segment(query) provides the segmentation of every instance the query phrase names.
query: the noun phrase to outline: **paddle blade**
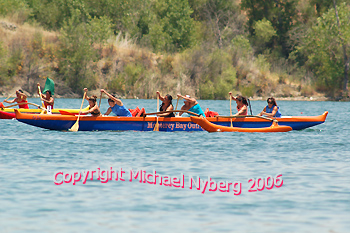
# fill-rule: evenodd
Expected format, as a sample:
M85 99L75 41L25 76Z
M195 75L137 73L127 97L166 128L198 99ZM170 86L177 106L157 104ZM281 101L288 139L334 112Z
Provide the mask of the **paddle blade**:
M158 121L155 125L154 129L152 130L155 131L159 131L159 126Z
M50 90L52 95L54 95L54 89L55 91L54 85L54 81L52 79L48 78L46 80L45 86L43 91L44 95L46 91L49 90Z
M75 123L69 130L69 131L76 132L79 130L79 117L78 119Z

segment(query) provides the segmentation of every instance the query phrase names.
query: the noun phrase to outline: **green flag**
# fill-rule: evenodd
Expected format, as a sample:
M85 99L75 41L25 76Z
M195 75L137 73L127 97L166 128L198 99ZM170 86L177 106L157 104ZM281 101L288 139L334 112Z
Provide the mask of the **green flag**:
M54 95L54 83L52 79L48 78L47 77L44 89L42 92L44 95L48 89L49 90L50 90L52 95Z

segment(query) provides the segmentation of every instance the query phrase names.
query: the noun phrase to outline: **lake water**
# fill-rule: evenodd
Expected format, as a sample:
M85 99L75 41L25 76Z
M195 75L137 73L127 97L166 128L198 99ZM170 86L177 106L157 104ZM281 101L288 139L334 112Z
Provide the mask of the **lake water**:
M350 232L350 121L350 102L313 102L277 101L283 115L319 115L326 111L330 111L325 123L305 130L285 133L228 133L182 132L63 132L46 130L23 124L15 120L0 120L0 232L278 232ZM159 176L156 184L140 183L138 179L130 180L130 170L137 171L142 170L149 174L158 173L163 179L163 184L159 185ZM198 101L203 109L209 108L223 115L229 115L229 101ZM145 107L147 112L155 112L157 100L122 100L128 108ZM203 192L208 177L217 183L221 181L232 183L228 192L220 192L218 185L216 191L209 191L209 184ZM56 99L55 108L80 108L81 99ZM254 181L247 180L269 177L269 181L262 191L248 192ZM92 180L69 182L70 174L76 173L77 180L81 171L89 172L96 171ZM253 115L258 113L266 106L266 101L252 101ZM112 172L113 180L105 180L110 168L119 174L118 181ZM195 188L198 176L202 180L201 191ZM184 187L177 188L177 179L183 178ZM107 108L107 101L103 100L101 108L103 113ZM166 176L172 176L174 186L165 186L170 183ZM31 102L39 103L38 99L30 99ZM189 189L191 176L193 188ZM265 182L259 182L259 190ZM210 190L216 190L213 182ZM101 179L97 179L99 168ZM126 172L120 178L121 170ZM150 183L153 176L148 176Z

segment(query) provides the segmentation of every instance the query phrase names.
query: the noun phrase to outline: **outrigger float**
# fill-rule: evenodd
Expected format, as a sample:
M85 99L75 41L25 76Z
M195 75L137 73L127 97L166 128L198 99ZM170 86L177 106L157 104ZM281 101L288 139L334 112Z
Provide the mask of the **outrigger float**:
M15 113L15 109L13 108L8 108L11 107L18 105L19 104L15 104L2 108L0 108L0 119L11 119L16 118ZM35 114L41 114L46 113L46 109L36 104L31 103L27 103L28 105L32 105L38 108L34 109L26 109L22 108L16 109L18 111L22 113ZM78 114L80 110L81 109L66 109L59 108L55 109L52 109L51 112L53 114L61 114L61 111L68 112L72 114ZM85 111L88 110L88 107L87 107L81 110Z
M196 118L192 117L153 117L148 115L155 115L156 113L148 113L141 117L129 117L107 116L100 116L96 117L90 116L80 116L79 127L79 131L101 131L105 130L116 131L124 131L128 130L139 131L153 131L157 121L159 125L159 131L164 131L168 132L177 131L202 131L208 129L200 127L201 122ZM277 118L278 125L272 123L274 119L256 116L238 116L237 118L221 116L203 118L214 125L231 128L235 127L232 131L245 132L244 130L238 131L236 128L242 129L247 128L249 132L262 132L261 128L269 128L272 132L276 132L276 129L281 129L277 132L283 132L291 130L299 130L314 126L323 123L327 116L328 112L318 116L293 116ZM54 130L67 131L74 125L78 117L77 115L24 114L16 109L15 112L17 120L26 124L46 129ZM181 110L173 111L159 112L157 113L175 112L181 112ZM220 131L230 131L225 128L220 128ZM195 115L193 112L182 111ZM215 131L207 130L211 132L217 132L218 130ZM231 118L233 127L230 127L231 123ZM282 127L280 126L288 126L288 128Z

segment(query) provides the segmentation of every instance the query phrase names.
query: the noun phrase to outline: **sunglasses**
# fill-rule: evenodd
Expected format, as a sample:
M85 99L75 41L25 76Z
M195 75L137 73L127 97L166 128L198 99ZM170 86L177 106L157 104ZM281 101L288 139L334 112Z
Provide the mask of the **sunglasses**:
M273 102L271 101L266 102L269 104L273 104Z

